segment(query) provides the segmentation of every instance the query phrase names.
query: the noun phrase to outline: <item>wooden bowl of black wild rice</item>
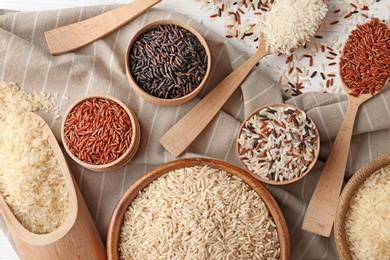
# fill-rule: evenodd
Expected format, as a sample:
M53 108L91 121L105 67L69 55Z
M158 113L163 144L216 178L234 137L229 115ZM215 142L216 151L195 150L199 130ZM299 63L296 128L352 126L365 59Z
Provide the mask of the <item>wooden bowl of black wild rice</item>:
M195 29L180 21L172 20L163 20L150 23L139 30L131 40L128 46L125 59L127 77L131 86L138 95L147 101L154 104L164 106L174 106L182 104L190 100L196 96L205 84L209 75L211 67L211 57L209 48L203 37Z

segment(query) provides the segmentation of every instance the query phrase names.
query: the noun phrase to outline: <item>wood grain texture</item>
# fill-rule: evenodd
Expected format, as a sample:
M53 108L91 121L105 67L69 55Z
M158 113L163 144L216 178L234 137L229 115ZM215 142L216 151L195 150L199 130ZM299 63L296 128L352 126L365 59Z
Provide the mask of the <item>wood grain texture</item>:
M0 209L5 222L19 254L22 259L70 259L106 259L105 248L83 198L71 173L61 149L56 139L49 126L38 115L31 113L31 117L44 123L43 130L49 136L48 140L57 158L65 180L70 199L70 210L64 222L59 228L48 234L36 234L31 232L22 226L10 209L0 194Z
M50 51L52 55L58 55L73 51L89 44L94 41L103 37L124 25L145 12L153 6L162 0L137 0L129 4L122 6L89 19L68 25L45 32L45 38Z
M132 201L138 194L143 189L150 183L164 174L174 170L186 167L199 166L203 166L207 165L227 172L232 175L240 178L254 190L258 193L268 208L276 225L276 228L278 233L280 246L280 260L288 260L290 257L290 239L288 229L283 215L276 201L266 188L255 178L239 167L220 160L209 158L187 158L185 159L181 159L161 165L146 173L140 178L133 183L120 199L115 207L109 223L106 242L107 252L107 256L109 260L115 260L119 259L118 251L120 230L124 217L124 215Z

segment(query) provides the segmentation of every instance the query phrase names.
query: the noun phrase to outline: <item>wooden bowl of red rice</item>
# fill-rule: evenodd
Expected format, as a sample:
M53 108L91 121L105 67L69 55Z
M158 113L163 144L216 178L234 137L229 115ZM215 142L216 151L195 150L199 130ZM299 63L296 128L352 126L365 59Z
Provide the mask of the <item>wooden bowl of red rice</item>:
M334 226L335 239L338 252L341 259L387 259L390 255L390 239L389 235L390 225L390 216L389 212L390 204L390 154L386 154L373 160L362 167L349 179L342 192L337 210Z
M96 94L84 97L76 101L70 106L63 119L61 129L61 136L64 147L69 156L76 162L83 167L92 171L99 172L106 172L115 170L125 165L133 158L137 151L140 143L141 135L140 125L136 114L125 104L121 100L109 95Z
M290 240L287 226L283 215L274 198L262 184L241 168L226 162L215 159L205 158L187 158L173 161L159 166L148 172L132 184L122 196L115 207L109 223L106 244L108 259L135 259L159 257L165 259L222 259L233 258L252 259L256 258L265 259L289 259L290 253Z
M237 153L242 165L252 176L265 183L275 185L282 185L291 183L299 180L308 174L317 161L320 148L320 137L316 126L311 118L302 110L294 106L287 104L270 104L259 108L252 112L242 123L237 135L236 144Z

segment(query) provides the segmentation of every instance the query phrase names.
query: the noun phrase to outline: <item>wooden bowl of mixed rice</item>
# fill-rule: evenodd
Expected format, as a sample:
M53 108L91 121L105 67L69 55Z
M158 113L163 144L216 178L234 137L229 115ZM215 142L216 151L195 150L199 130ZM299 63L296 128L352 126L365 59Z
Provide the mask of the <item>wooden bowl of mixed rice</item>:
M390 255L390 154L388 154L377 158L360 168L349 180L342 191L334 225L335 238L337 249L341 259L389 259Z
M239 158L244 168L257 179L268 184L279 185L288 184L297 181L306 175L312 168L317 160L320 148L320 138L317 128L312 120L305 112L298 108L287 104L270 104L255 110L245 119L240 128L237 135L236 147Z
M118 202L114 210L109 223L106 243L108 259L139 259L143 258L182 259L226 259L230 258L253 259L289 259L290 253L290 240L287 226L283 214L272 196L258 180L254 178L241 168L226 162L214 159L202 158L188 158L173 161L162 165L148 172L131 185Z

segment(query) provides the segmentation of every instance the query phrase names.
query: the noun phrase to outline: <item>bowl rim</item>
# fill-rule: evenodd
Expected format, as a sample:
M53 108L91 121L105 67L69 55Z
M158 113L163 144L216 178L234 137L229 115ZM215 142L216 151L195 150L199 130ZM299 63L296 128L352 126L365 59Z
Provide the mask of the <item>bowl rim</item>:
M138 149L140 143L141 133L139 121L135 113L125 104L117 98L106 94L93 94L81 98L72 103L67 110L64 115L61 125L61 135L62 143L68 155L77 163L83 167L96 172L101 172L112 171L122 166L131 160L134 155ZM64 127L69 114L77 105L86 101L94 98L107 99L113 101L121 106L125 110L129 117L132 125L132 129L133 133L131 138L131 142L129 148L118 158L116 160L106 164L98 165L88 163L81 160L70 151L69 147L65 138Z
M390 154L385 154L374 159L370 161L364 165L357 171L356 171L348 181L345 186L341 193L336 213L336 216L334 224L334 234L336 245L336 247L340 257L343 259L352 259L352 257L345 234L345 223L346 215L348 211L349 207L349 203L355 193L360 187L366 179L374 173L382 168L390 165Z
M292 183L297 181L301 179L309 173L316 163L319 155L320 149L320 137L318 129L316 125L310 116L304 111L296 106L284 103L271 103L273 104L268 104L260 107L251 112L244 120L241 124L236 137L236 152L239 158L239 150L240 146L238 141L245 123L253 116L262 110L269 107L289 107L293 108L306 115L307 118L309 119L317 133L316 142L317 140L316 148L317 152L315 157L314 157L312 162L309 164L307 168L300 177L295 177L291 179L287 180L280 181L276 181L263 178L250 170L240 158L238 159L246 171L260 181L268 184L277 185L284 185Z
M224 170L229 173L240 178L248 185L259 194L267 207L276 225L280 246L280 259L289 259L290 255L290 238L288 228L283 214L278 204L272 195L257 179L253 177L240 167L218 159L210 158L182 158L163 164L149 171L139 178L132 184L129 187L119 199L113 211L109 222L106 240L107 255L108 259L119 259L118 253L120 229L124 218L124 214L134 198L138 195L138 192L145 188L150 183L169 171L186 167L197 166L203 166L208 165L217 169Z
M127 78L130 85L137 94L141 97L147 101L156 105L165 106L176 106L184 103L192 99L202 90L206 83L208 79L211 72L211 53L208 45L206 41L202 35L194 28L187 24L179 20L169 19L163 19L165 20L160 20L149 23L139 29L134 35L131 39L127 47L125 57L125 69ZM189 31L195 35L204 48L207 56L208 57L206 73L203 79L197 87L191 92L184 96L178 98L170 99L166 99L157 97L150 94L144 91L137 83L133 77L129 67L129 55L131 48L134 43L138 38L140 36L151 29L156 27L159 25L166 25L168 24L177 25Z

